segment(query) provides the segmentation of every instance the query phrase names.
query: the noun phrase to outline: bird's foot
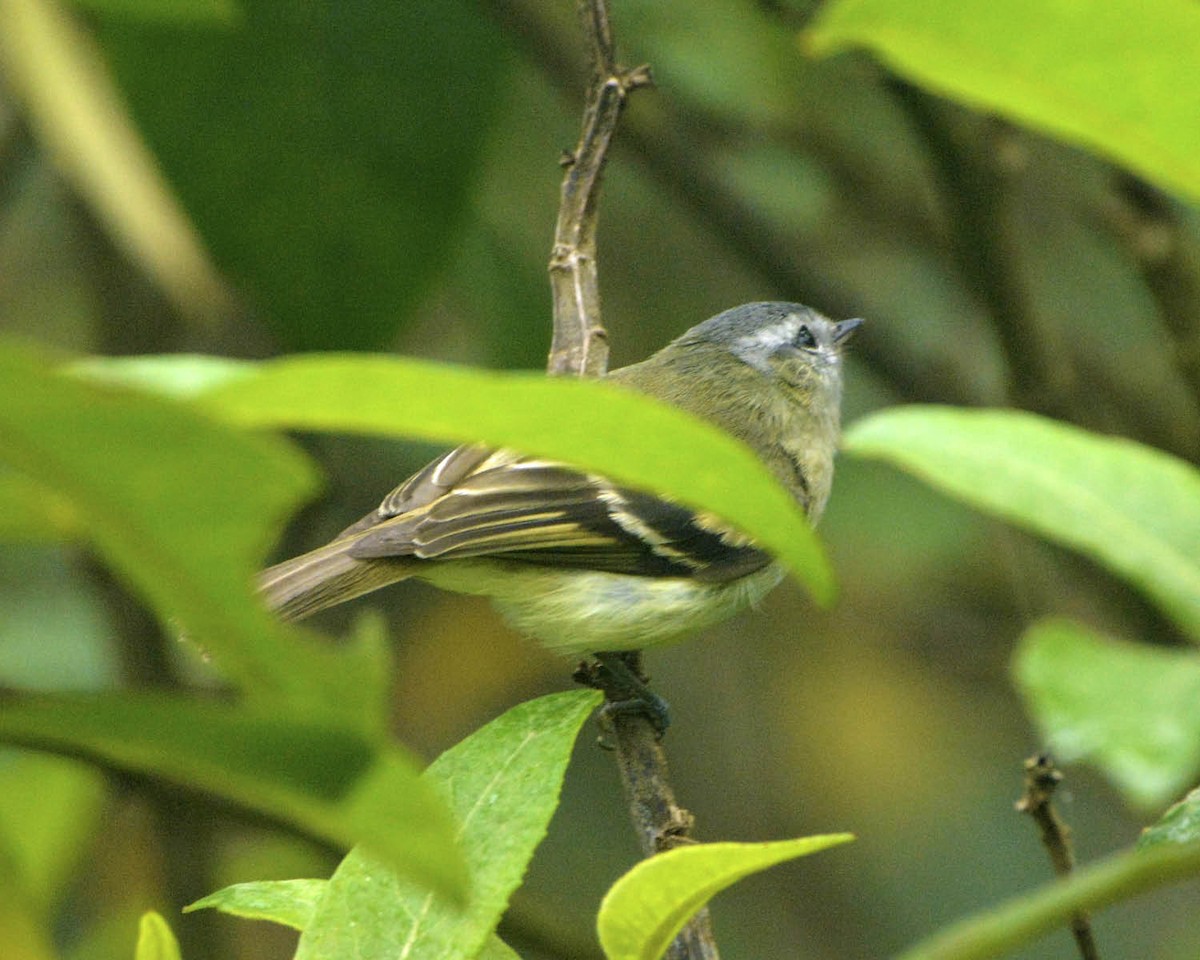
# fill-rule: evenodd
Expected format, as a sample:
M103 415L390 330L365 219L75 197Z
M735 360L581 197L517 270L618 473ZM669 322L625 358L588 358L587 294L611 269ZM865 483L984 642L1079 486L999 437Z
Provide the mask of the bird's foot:
M601 723L610 730L615 718L639 713L648 719L660 740L670 725L669 706L665 700L650 690L647 678L642 671L640 651L618 653L608 652L594 654L595 661L582 663L573 676L576 681L603 691L607 700L600 712ZM611 750L612 746L606 735L601 738L601 746Z

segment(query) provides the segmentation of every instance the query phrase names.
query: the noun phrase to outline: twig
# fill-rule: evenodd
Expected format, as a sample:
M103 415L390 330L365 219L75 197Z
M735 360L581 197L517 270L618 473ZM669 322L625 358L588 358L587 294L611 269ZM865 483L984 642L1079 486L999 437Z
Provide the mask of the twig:
M583 120L580 140L574 152L563 160L566 167L552 253L549 266L553 299L554 331L548 366L550 374L602 375L606 372L608 355L606 333L601 321L596 260L597 205L604 163L622 109L630 92L651 82L650 69L644 65L627 70L617 66L605 0L590 0L581 4L585 32L592 49L594 73Z
M1070 841L1070 829L1051 804L1053 794L1063 777L1048 754L1037 754L1024 762L1024 790L1021 798L1016 804L1016 809L1031 816L1039 828L1042 842L1047 850L1055 873L1061 878L1068 877L1074 868L1074 857ZM1100 960L1092 931L1089 913L1079 912L1072 915L1070 926L1082 960Z
M601 321L596 260L597 205L603 168L622 108L631 91L652 82L648 66L627 70L618 66L605 0L582 0L580 9L593 63L593 73L578 146L565 161L566 168L549 270L553 297L554 334L548 364L549 373L594 376L606 373L608 351L606 333ZM619 713L610 718L616 758L643 854L649 856L686 841L693 818L676 803L658 731L645 713ZM665 954L672 960L717 960L717 952L706 908L691 919ZM584 679L602 688L610 704L627 699L627 690L603 666L584 667ZM634 673L639 672L638 654L625 657Z

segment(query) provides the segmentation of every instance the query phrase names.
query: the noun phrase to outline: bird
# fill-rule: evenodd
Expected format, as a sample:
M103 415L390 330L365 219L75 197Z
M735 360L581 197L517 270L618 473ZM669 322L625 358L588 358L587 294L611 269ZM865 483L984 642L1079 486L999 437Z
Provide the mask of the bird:
M417 578L451 591L489 597L513 628L568 656L639 650L684 638L756 603L784 578L782 566L750 538L708 511L690 509L667 496L628 487L566 463L469 442L439 457L392 490L375 509L323 546L264 570L256 586L265 603L285 620L296 620L407 578ZM688 330L646 360L609 372L605 380L671 404L711 423L744 442L787 489L814 525L829 499L840 426L843 347L862 319L836 322L797 302L755 302L733 307Z

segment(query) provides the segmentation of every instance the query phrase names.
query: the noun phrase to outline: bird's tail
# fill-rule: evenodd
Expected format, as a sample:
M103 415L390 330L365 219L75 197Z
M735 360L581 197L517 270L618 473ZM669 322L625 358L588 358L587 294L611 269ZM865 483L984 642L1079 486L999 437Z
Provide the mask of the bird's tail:
M258 576L257 587L266 604L286 620L299 620L325 609L408 577L412 574L413 561L409 559L383 560L378 559L360 560L351 557L349 552L356 541L356 537L346 537L265 570Z

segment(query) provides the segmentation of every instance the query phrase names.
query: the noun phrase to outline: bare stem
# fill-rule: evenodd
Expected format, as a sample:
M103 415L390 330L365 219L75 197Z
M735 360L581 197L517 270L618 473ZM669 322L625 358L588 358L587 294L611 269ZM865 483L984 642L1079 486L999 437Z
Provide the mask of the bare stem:
M1048 754L1040 754L1027 759L1024 764L1024 788L1022 796L1015 806L1018 811L1029 814L1038 826L1043 844L1046 848L1056 875L1063 879L1074 870L1074 857L1071 845L1069 828L1051 804L1053 794L1063 777ZM1081 911L1072 915L1070 926L1082 960L1100 960L1092 931L1089 913Z

